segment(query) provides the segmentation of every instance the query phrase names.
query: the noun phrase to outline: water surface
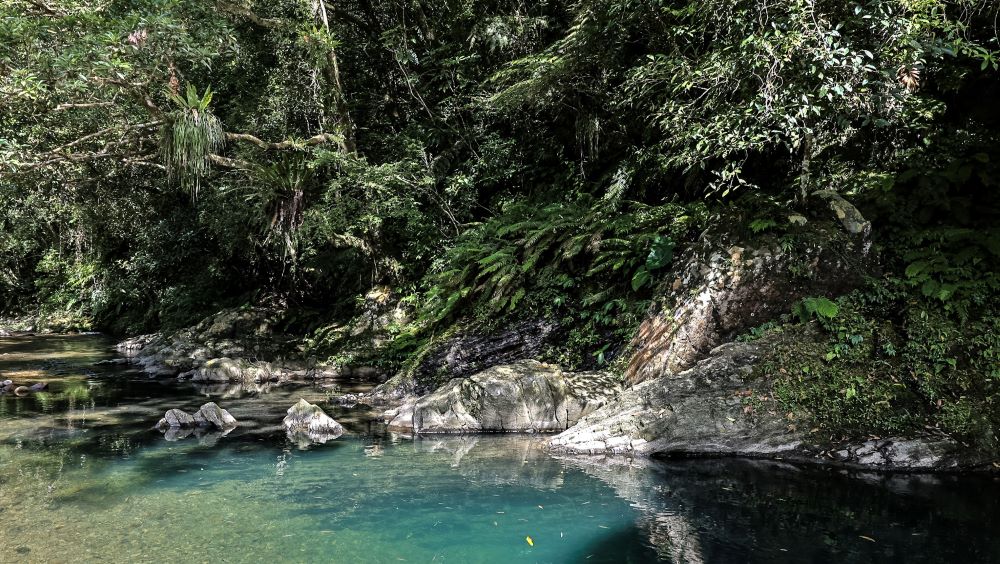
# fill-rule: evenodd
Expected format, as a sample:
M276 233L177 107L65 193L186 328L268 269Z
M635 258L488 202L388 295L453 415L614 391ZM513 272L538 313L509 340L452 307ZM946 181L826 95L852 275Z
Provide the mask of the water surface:
M26 397L0 396L0 562L258 562L802 562L1000 562L1000 483L988 476L877 475L759 461L709 460L611 464L584 458L550 456L531 436L494 436L412 439L386 433L364 412L325 407L351 431L335 442L303 448L287 440L279 424L285 410L300 397L322 403L331 391L308 381L275 386L198 387L190 383L151 381L133 371L93 366L93 362L113 356L109 341L97 336L0 338L0 376L20 382L48 381L51 391ZM195 409L205 401L217 401L242 423L233 433L168 441L150 428L167 408ZM362 390L364 382L339 382L341 390Z

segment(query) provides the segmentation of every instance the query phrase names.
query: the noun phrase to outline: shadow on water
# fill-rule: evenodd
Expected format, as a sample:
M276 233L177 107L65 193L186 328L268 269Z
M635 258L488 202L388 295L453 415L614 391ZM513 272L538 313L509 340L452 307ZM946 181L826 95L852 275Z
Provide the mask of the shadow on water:
M866 473L827 467L803 467L771 461L718 459L682 460L643 463L639 467L617 466L568 458L563 461L605 482L642 511L636 525L660 559L679 562L1000 562L1000 544L993 536L1000 527L1000 480L990 476Z
M593 563L637 564L658 561L671 561L663 555L658 553L654 547L650 546L646 531L637 525L623 527L618 530L609 532L581 549L570 561ZM678 560L676 564L684 564L686 560Z

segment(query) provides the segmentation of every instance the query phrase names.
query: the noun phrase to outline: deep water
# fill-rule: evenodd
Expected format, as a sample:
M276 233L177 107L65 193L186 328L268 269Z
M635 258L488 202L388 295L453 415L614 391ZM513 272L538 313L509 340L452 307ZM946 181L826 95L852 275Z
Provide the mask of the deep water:
M548 455L537 436L491 436L412 439L386 433L366 412L327 408L350 432L334 442L302 448L287 441L279 425L285 409L300 397L319 403L332 391L310 382L258 387L197 387L190 383L151 381L133 371L92 366L95 361L113 357L109 341L97 336L51 337L0 338L0 379L50 382L50 392L23 397L0 396L0 562L649 562L1000 562L1000 482L989 476L880 475L758 461L700 460L618 463ZM151 427L167 408L195 409L204 401L217 401L242 423L233 433L167 441ZM364 390L364 382L340 382L341 390Z

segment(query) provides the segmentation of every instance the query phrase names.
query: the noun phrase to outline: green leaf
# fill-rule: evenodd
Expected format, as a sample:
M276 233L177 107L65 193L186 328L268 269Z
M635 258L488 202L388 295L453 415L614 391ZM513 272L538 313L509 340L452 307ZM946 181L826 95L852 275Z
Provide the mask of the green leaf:
M669 238L658 235L654 238L652 247L646 261L645 268L650 271L656 270L668 265L672 262L675 243Z
M632 279L631 283L633 291L637 291L646 285L649 281L651 277L650 273L644 265L636 271Z

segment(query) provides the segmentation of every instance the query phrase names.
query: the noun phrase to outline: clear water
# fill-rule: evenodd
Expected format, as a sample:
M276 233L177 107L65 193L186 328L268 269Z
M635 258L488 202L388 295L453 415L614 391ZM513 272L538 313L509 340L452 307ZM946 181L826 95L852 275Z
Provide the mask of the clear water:
M26 397L0 396L0 562L259 562L814 562L1000 562L1000 482L989 476L874 475L756 461L691 460L627 465L549 456L534 437L490 436L412 440L385 433L364 413L328 408L352 433L331 443L301 449L287 441L278 424L285 409L300 397L321 402L329 391L306 383L260 388L197 388L190 384L153 382L128 371L95 368L92 362L110 357L109 342L95 336L0 339L0 376L18 381L49 381L50 392ZM168 407L194 408L210 399L229 409L242 423L234 433L169 442L150 428ZM341 382L342 389L364 389L362 382Z

